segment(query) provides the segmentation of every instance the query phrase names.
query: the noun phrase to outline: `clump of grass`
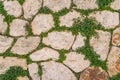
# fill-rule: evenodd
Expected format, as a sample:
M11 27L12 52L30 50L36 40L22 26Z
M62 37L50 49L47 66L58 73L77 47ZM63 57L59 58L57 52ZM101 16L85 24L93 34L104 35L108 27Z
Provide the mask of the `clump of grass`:
M103 7L108 7L110 3L114 1L115 0L97 0L97 3L100 9L105 8Z
M74 26L70 28L70 29L74 35L76 35L80 32L83 36L87 36L91 37L95 35L96 33L95 29L96 31L96 29L100 29L103 27L97 23L94 19L90 18L85 18L83 21L78 18L79 19L76 19L73 25Z
M39 65L38 72L39 76L42 76L43 72L42 70L42 66Z
M69 51L62 49L58 51L60 52L59 53L60 55L58 61L58 62L62 63L66 58L65 54L69 52Z
M1 74L0 76L0 80L17 80L15 79L19 76L23 76L21 77L29 75L28 74L28 72L24 70L20 67L16 66L13 66L11 67L10 68L8 71L7 70L5 74Z

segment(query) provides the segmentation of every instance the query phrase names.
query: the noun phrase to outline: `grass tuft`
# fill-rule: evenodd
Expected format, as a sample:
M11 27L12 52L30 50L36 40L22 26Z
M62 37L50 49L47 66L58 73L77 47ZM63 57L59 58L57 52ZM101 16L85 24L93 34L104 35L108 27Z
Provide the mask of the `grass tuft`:
M21 77L29 75L28 74L28 72L24 70L20 67L16 66L13 66L11 67L10 68L8 71L7 70L5 74L1 74L0 76L0 80L17 80L15 79L19 76L23 76Z

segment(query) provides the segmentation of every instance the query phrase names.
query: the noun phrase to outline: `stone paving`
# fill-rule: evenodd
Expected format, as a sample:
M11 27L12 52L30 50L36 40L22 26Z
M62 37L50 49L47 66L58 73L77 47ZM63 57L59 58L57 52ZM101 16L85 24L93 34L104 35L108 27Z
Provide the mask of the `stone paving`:
M96 0L0 0L0 80L120 80L120 76L114 79L115 76L119 75L120 71L120 0L115 0L108 3L110 4L105 4ZM12 71L11 67L18 67L22 68L22 74L13 71L9 75L9 70ZM104 4L102 9L99 4L99 3ZM5 74L7 76L1 76Z

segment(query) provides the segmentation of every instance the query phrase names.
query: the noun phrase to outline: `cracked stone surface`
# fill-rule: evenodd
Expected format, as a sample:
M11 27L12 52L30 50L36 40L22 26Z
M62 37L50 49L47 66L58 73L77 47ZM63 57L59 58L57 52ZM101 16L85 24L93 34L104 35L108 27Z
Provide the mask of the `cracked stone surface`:
M69 9L71 4L71 0L43 0L43 6L46 6L50 9L55 12L57 12L65 8Z
M113 45L118 46L120 45L120 27L117 28L113 31L112 42Z
M16 17L17 17L21 16L22 12L22 7L19 3L19 2L15 0L11 1L9 1L5 0L4 3L4 8L7 12L7 13Z
M79 35L77 35L76 40L75 40L73 45L72 48L73 50L77 50L76 49L81 47L84 46L84 40L87 38L83 37L79 32Z
M14 19L10 25L10 35L15 36L25 36L26 34L25 26L29 23L28 22L24 20L20 19L15 19L15 21Z
M4 53L12 44L13 40L13 38L8 37L4 36L0 36L0 54Z
M79 54L75 52L71 52L67 54L66 53L66 57L67 57L65 61L63 63L69 67L74 71L77 73L78 72L82 71L90 65L90 62L89 61L84 59L86 57L83 55Z
M50 62L45 62L41 63L43 70L42 80L77 80L75 76L68 68L63 65L63 64L52 61L48 61Z
M46 32L52 28L53 26L54 28L54 23L53 18L51 14L38 14L34 19L31 24L32 26L32 30L34 34L38 35L42 33L42 32Z
M43 38L43 43L49 45L54 48L57 49L66 49L67 50L71 48L69 47L71 47L74 40L75 36L73 36L71 32L66 32L68 31L64 32L57 32L55 31L50 33L49 32L48 37Z
M96 3L97 0L73 0L73 2L77 7L79 9L84 9L85 10L90 9L94 9L98 8L98 5Z
M24 4L23 4L24 18L29 19L33 18L34 15L35 17L35 15L39 10L41 8L42 0L25 0Z
M107 72L106 72L100 68L94 68L90 67L88 68L84 71L81 73L80 78L79 80L109 80L109 76L108 76Z
M7 31L7 26L8 26L6 22L4 22L5 17L1 14L0 15L0 33L3 33L1 34L5 33L6 29Z
M101 25L105 27L106 29L115 28L119 23L119 14L116 12L111 12L106 10L104 11L98 11L90 14L89 16L96 19L97 21L101 23Z
M0 74L4 74L11 66L19 66L23 68L25 70L27 70L27 64L26 59L19 58L15 57L5 57L7 58L0 57Z
M107 56L109 49L109 45L111 34L109 32L105 32L100 30L95 31L98 33L98 38L96 37L92 37L92 39L90 41L91 46L93 46L94 50L95 52L96 50L96 53L100 55L100 59L104 60L108 57Z
M35 52L30 55L30 58L34 61L41 61L50 59L57 60L59 57L59 53L56 51L50 48L46 47L42 49Z
M28 67L29 72L32 79L33 80L40 80L40 77L38 73L38 65L35 63L31 63L33 64L29 64ZM33 70L33 68L34 68L34 69Z
M36 49L40 42L40 38L38 37L32 37L24 38L26 37L21 37L21 39L20 37L12 48L11 50L14 54L18 54L21 55L27 54L35 49Z
M108 72L110 76L117 75L115 74L120 73L120 48L116 47L112 47L112 48L108 57L107 63L108 65Z
M120 0L0 0L0 80L118 80L120 75L120 17ZM24 69L22 74L21 69ZM21 75L19 75L19 69ZM5 79L1 78L5 76ZM15 71L13 68L15 67Z

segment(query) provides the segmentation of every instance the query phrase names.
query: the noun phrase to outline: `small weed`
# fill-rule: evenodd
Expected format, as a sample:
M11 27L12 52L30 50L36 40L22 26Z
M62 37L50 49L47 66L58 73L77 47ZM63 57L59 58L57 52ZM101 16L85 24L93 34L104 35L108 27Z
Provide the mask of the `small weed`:
M39 13L47 14L54 13L47 7L42 7L39 11Z
M43 72L42 70L42 66L39 65L38 72L39 76L42 76Z

